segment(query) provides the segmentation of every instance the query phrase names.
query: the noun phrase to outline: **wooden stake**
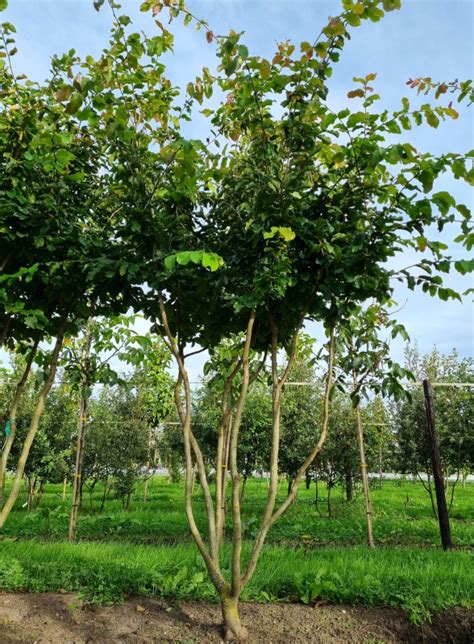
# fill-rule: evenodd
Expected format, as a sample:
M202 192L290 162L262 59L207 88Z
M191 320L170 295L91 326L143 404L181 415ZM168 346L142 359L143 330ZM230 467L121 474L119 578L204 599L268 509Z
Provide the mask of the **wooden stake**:
M437 505L441 539L444 551L452 547L452 543L449 519L444 488L442 471L438 439L435 426L434 407L431 385L428 379L424 379L423 384L427 421L428 434L431 456L433 474L435 485Z

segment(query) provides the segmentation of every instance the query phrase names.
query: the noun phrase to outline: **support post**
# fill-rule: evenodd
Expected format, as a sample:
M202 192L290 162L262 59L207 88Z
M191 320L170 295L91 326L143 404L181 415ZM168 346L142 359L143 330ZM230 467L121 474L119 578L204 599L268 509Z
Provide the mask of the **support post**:
M434 410L434 405L431 385L428 379L424 379L423 384L427 422L428 434L432 465L433 474L435 485L437 505L441 539L444 550L451 548L452 544L450 526L444 487L438 439L435 425Z

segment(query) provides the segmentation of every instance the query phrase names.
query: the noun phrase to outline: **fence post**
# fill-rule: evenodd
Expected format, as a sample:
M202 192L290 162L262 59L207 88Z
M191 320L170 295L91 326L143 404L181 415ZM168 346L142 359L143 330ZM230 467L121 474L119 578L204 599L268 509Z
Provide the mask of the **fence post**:
M431 457L433 474L435 485L437 505L441 539L444 551L452 547L451 532L445 494L438 440L435 424L434 411L434 405L431 385L428 379L423 379L423 386L426 411L428 434Z

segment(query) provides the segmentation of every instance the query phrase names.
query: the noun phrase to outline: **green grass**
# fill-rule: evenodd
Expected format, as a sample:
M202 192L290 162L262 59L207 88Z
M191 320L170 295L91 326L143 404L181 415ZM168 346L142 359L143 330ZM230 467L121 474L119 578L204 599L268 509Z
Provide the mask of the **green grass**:
M297 501L269 533L268 542L251 583L245 590L244 598L260 601L289 600L310 603L319 598L338 603L403 606L415 621L427 619L430 613L456 605L472 606L474 594L471 547L474 541L474 484L459 487L450 516L455 550L446 554L439 547L438 524L432 515L429 499L421 484L385 482L382 488L375 487L372 491L375 536L378 547L374 552L365 547L366 530L362 494L350 503L344 500L340 489L334 490L333 517L329 518L325 506L325 490L321 489L320 515L314 506L314 487L308 491L302 488ZM39 510L28 514L22 506L24 499L20 499L0 536L0 590L54 591L65 590L79 592L86 601L108 603L120 601L128 594L186 598L216 599L189 533L184 513L182 484L172 484L156 476L150 487L150 501L144 505L141 488L137 488L130 511L125 511L118 500L109 500L103 513L99 513L101 488L93 494L91 507L86 496L78 525L78 544L66 543L69 503L61 504L61 486L49 485ZM248 551L263 508L267 487L264 480L249 481L243 511L244 537L244 559ZM194 500L197 522L205 532L205 512L201 492L197 485ZM227 574L229 551L223 553L223 567ZM283 482L278 500L283 501L286 486Z
M468 552L457 551L446 553L438 550L395 548L382 548L371 552L365 547L344 548L330 547L310 550L271 546L264 551L253 579L245 591L243 598L264 601L283 599L301 600L309 603L318 597L337 603L402 606L410 611L415 620L436 611L456 605L472 605L474 594L474 579L471 573L472 559ZM80 591L85 599L109 603L120 601L126 594L138 594L147 596L212 599L216 597L192 544L179 544L172 546L151 546L120 543L42 543L31 540L17 541L6 539L0 542L0 583L9 590L26 589L33 591ZM228 551L224 555L223 567L227 569ZM248 552L248 543L244 550L244 558Z
M84 499L84 507L79 518L77 535L79 539L124 541L137 543L162 544L178 543L189 540L189 530L184 511L182 484L171 484L161 477L155 477L150 487L150 500L146 505L142 501L142 491L138 486L130 511L124 511L119 500L108 500L103 513L98 513L102 491L100 487L94 493L90 510L88 495ZM365 543L366 529L362 493L358 494L355 500L349 503L342 498L342 491L337 487L333 493L333 518L327 516L325 489L321 485L320 516L314 506L314 486L308 491L302 487L297 501L282 519L275 524L268 535L268 543L310 543L316 545L356 545ZM381 489L374 487L372 493L375 540L381 545L436 546L440 543L438 523L432 514L429 498L421 484L408 482L396 483L386 481ZM61 485L49 485L39 512L27 513L21 506L25 500L21 498L1 533L6 536L63 539L67 533L69 506L61 504ZM451 516L453 541L457 547L474 546L474 484L467 484L464 490L458 486ZM243 520L246 538L253 538L262 511L267 488L265 480L253 480L248 483L243 512ZM194 501L197 523L205 532L206 524L204 505L200 491L197 486ZM279 501L283 500L286 487L284 482L280 490Z

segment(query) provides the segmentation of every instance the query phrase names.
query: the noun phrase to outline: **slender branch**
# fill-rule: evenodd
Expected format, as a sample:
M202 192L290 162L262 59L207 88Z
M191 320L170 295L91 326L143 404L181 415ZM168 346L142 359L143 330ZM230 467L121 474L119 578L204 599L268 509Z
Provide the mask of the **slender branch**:
M250 377L249 384L253 384L256 380L257 379L266 363L268 355L268 350L266 349L264 353L263 357L259 364L257 368Z
M201 353L207 350L207 348L205 347L198 350L193 351L187 354L185 354L184 353L183 358L187 358Z
M300 467L292 483L290 492L283 504L279 507L277 511L273 513L274 501L272 505L268 502L263 520L252 550L247 568L242 579L242 587L246 585L252 576L262 549L265 538L269 529L275 522L288 508L294 500L298 486L307 469L313 461L322 448L326 439L329 421L329 414L330 396L332 389L335 346L335 327L333 327L330 334L329 347L328 366L325 387L322 424L320 437L310 453L304 462ZM278 477L277 462L272 462L273 478L275 470ZM275 483L271 475L270 489ZM269 492L269 502L271 500ZM278 422L277 429L279 429Z
M6 266L11 258L12 254L10 251L5 257L0 264L0 272L3 272Z
M222 541L224 518L224 505L225 483L227 464L227 458L224 458L224 452L227 451L227 445L229 433L229 427L232 411L231 405L229 404L233 381L240 369L242 362L239 358L225 382L222 399L221 408L221 423L219 428L217 449L216 464L216 523L217 545L219 550Z
M232 514L233 530L232 553L232 572L231 591L234 598L239 595L241 587L241 563L242 531L240 507L240 478L237 461L238 439L243 413L248 392L250 376L249 369L249 359L256 313L251 311L247 326L245 343L242 358L242 364L243 374L240 395L236 407L235 416L231 431L230 440L230 468L232 480Z
M51 356L51 360L47 377L40 392L32 417L28 431L24 440L22 450L18 461L15 475L10 493L6 502L0 513L0 529L2 528L12 509L18 497L20 489L21 482L31 447L37 432L40 420L45 408L46 400L54 380L57 370L60 352L62 347L67 320L67 313L63 313L61 322L56 340Z
M182 424L186 463L185 502L185 508L192 535L209 572L211 578L216 588L219 592L225 587L226 583L220 571L216 555L217 549L214 514L212 508L212 498L211 501L211 513L207 504L209 528L209 551L208 551L195 520L192 505L193 467L191 447L194 449L203 489L206 498L206 487L208 489L204 466L200 450L196 451L197 444L191 432L191 389L188 374L186 370L182 352L180 352L170 328L163 298L159 295L159 304L161 323L165 331L170 349L178 364L179 374L175 388L175 399ZM182 382L184 384L185 396L185 407L183 411L180 391Z
M16 416L23 392L30 374L32 365L37 352L40 339L39 334L30 352L21 378L17 385L14 397L9 411L10 429L10 434L7 438L1 451L0 464L0 508L3 502L5 487L5 479L8 459L16 434Z

